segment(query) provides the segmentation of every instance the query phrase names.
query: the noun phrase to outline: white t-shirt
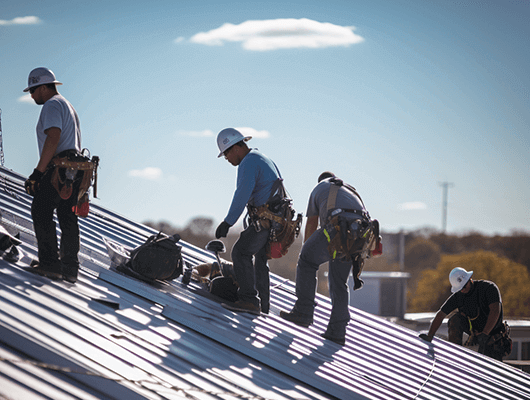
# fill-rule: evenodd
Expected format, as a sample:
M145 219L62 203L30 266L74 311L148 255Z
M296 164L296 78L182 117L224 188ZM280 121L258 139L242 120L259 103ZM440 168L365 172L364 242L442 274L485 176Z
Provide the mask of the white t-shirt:
M81 134L78 116L73 106L61 95L57 94L45 102L41 111L36 130L39 152L40 156L47 136L44 131L52 127L56 127L61 129L60 141L56 150L55 154L58 154L65 150L75 149L81 152Z

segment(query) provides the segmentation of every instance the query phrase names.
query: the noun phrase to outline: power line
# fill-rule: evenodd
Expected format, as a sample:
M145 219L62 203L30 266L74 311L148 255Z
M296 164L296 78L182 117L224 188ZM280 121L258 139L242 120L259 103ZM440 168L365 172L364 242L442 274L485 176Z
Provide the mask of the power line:
M445 233L447 224L447 206L448 190L450 187L454 187L454 184L450 182L443 182L438 184L443 187L443 191L442 208L442 233Z

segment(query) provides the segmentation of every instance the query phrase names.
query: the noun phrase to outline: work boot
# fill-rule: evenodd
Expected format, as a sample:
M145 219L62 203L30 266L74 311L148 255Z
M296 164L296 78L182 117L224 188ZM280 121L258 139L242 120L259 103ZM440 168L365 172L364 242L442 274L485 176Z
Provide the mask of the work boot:
M294 323L297 325L304 327L309 327L313 322L313 317L310 315L302 314L294 310L290 311L292 312L287 312L282 310L281 312L280 310L280 317L284 319Z
M324 338L332 341L340 345L345 345L345 337L337 337L333 336L327 332L325 332L320 335L320 336Z
M63 263L62 272L62 279L66 281L71 283L75 283L77 282L78 272L79 267L76 265L77 266L73 266L65 265Z
M39 275L47 277L54 280L57 280L62 278L62 273L58 271L58 268L53 268L49 266L45 266L37 263L32 265L32 267L31 271Z
M260 307L249 302L246 302L239 300L233 303L222 303L221 305L225 308L232 311L239 312L247 312L256 315L260 315Z

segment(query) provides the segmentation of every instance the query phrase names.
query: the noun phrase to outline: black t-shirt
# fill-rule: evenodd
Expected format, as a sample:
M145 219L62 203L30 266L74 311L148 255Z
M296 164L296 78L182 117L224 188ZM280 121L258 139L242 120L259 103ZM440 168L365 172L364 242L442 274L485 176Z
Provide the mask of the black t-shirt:
M490 281L482 280L473 281L473 286L470 292L465 294L458 292L449 297L441 307L441 311L449 315L455 308L469 318L473 330L480 332L484 329L490 311L489 306L494 303L502 303L501 297L500 292L496 284ZM501 305L501 310L498 321L492 331L501 326L503 318L502 304Z

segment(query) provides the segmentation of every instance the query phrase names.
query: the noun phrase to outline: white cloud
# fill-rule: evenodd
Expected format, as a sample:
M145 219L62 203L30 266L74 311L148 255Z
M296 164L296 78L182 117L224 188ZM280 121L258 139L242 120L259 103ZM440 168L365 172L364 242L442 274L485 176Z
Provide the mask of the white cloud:
M23 103L36 104L30 94L25 95L21 96L20 96L17 101Z
M270 133L268 131L264 130L259 131L253 128L249 127L234 127L245 136L251 136L255 138L265 139L270 137ZM207 129L199 131L179 131L178 134L186 136L195 137L212 137L217 136L217 132Z
M251 136L254 138L266 139L270 137L270 133L268 131L264 130L259 131L253 128L249 127L237 127L234 129L236 129L245 136Z
M186 39L183 37L179 37L175 39L174 42L175 43L180 43L184 41Z
M26 16L24 17L17 17L11 20L0 20L0 26L5 25L31 25L38 24L42 22L38 17L34 16Z
M243 49L254 51L266 51L290 48L321 48L341 46L347 47L364 41L362 37L353 33L356 28L335 25L330 23L324 23L304 18L296 19L259 20L250 20L237 25L226 23L220 27L206 32L200 32L191 37L190 42L213 46L220 46L227 42L242 42Z
M162 171L160 168L154 167L147 167L141 170L133 170L129 171L128 175L132 177L136 177L148 180L160 180L162 177Z
M197 131L179 131L180 136L181 135L195 137L212 137L215 135L213 131L211 130L209 130L205 129L207 130Z
M426 204L422 202L417 201L415 202L409 202L403 203L398 205L398 209L407 211L412 210L422 210L427 209L427 208Z

